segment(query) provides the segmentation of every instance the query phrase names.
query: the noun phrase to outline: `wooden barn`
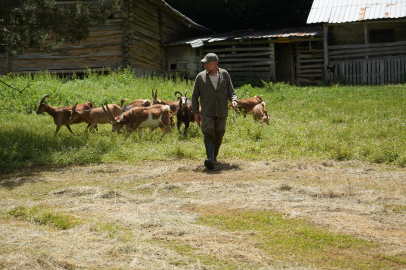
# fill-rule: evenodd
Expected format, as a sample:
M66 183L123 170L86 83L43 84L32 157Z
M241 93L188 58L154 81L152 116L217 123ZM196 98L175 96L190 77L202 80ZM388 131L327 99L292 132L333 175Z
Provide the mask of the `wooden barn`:
M355 84L374 84L401 83L405 81L406 67L406 0L377 0L373 1L357 0L342 1L338 0L327 1L321 0L314 0L307 22L308 24L317 23L323 23L324 41L324 72L326 81L344 81Z
M323 48L323 29L320 25L313 27L303 27L290 29L258 30L244 30L213 34L169 42L165 44L165 56L168 63L167 74L185 76L194 78L204 68L200 61L207 52L214 52L220 57L219 66L226 69L232 77L240 76L245 77L256 77L266 80L302 85L318 83L322 81L324 63Z
M25 51L23 55L11 56L6 54L0 55L0 74L13 73L31 73L48 70L49 72L61 74L83 73L86 68L99 71L108 68L115 69L120 66L124 67L131 66L139 76L154 74L165 74L168 64L165 56L163 44L174 40L211 33L209 29L199 25L177 11L161 0L123 0L121 10L112 16L104 26L98 27L91 31L90 37L85 41L79 44L65 43L54 51L50 52L43 52L31 50ZM88 0L81 3L92 7L98 4L98 0ZM56 0L55 4L61 6L72 3L71 1ZM116 0L109 0L110 4Z

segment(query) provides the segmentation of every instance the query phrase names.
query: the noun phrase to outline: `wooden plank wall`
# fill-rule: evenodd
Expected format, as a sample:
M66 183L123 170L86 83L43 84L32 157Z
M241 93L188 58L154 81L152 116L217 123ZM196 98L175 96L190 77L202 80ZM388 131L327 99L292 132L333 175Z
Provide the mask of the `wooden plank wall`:
M270 44L270 41L266 40L261 40L257 41L253 40L247 40L243 41L235 41L213 42L213 44L205 43L203 56L211 51L217 54L220 60L219 67L226 69L230 74L232 76L253 77L257 77L268 80L274 79L274 46Z
M323 79L324 55L322 50L312 49L310 43L311 42L302 42L296 44L297 51L296 64L296 82L299 86L308 84L321 83Z
M187 44L188 45L170 46L165 48L166 74L164 75L174 77L179 76L184 77L195 78L198 73L203 70L203 65L200 61L201 59L200 52L200 48L193 48ZM173 65L175 65L177 69L172 69Z
M400 55L406 55L406 41L399 41L401 42L381 43L360 44L354 45L337 45L328 47L329 51L329 58L331 63L338 62L344 60L364 59L367 57L375 57L373 58Z

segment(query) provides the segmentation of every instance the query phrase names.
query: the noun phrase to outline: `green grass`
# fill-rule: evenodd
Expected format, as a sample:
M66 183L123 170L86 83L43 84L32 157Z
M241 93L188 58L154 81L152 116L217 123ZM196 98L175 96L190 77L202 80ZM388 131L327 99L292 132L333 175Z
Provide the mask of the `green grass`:
M34 223L52 226L59 229L66 230L76 226L81 222L76 218L63 213L57 213L49 209L49 207L39 205L31 208L27 208L23 206L17 207L7 212L8 215L19 219Z
M256 87L246 84L236 89L239 99L246 98L258 94L263 96L270 116L270 126L262 126L254 122L251 116L245 118L230 111L224 143L220 150L220 159L301 159L322 160L331 159L340 161L353 160L392 164L402 167L406 166L406 111L404 106L406 99L406 89L403 85L323 87L300 87L263 82L263 87ZM101 124L98 132L84 133L85 124L73 125L74 137L64 126L56 137L54 134L55 128L52 117L47 114L35 115L40 99L46 94L52 94L52 98L45 101L52 106L66 106L81 102L91 101L96 106L107 103L119 103L122 98L133 100L143 98L151 99L151 89L158 89L158 99L175 100L174 91L193 90L193 82L180 79L151 77L137 78L128 69L116 72L107 72L103 75L88 71L84 78L65 79L48 73L32 75L21 75L11 74L1 77L5 82L20 89L30 85L22 94L4 85L0 85L0 170L7 172L26 167L45 166L59 166L114 162L118 161L133 162L142 160L203 159L205 155L200 131L195 122L191 124L187 137L182 137L174 127L173 137L166 136L161 140L159 131L145 131L140 141L136 132L123 144L124 134L111 134L111 126Z
M387 256L376 254L375 256L371 256L379 247L376 243L360 239L350 235L338 234L312 224L304 219L294 218L288 218L282 214L265 211L252 211L221 209L217 207L216 209L203 210L204 215L201 216L198 221L200 224L218 227L223 230L234 232L245 232L245 237L250 241L256 243L256 246L270 255L274 260L282 262L289 262L292 264L287 266L298 266L346 269L394 269L406 266L405 258Z

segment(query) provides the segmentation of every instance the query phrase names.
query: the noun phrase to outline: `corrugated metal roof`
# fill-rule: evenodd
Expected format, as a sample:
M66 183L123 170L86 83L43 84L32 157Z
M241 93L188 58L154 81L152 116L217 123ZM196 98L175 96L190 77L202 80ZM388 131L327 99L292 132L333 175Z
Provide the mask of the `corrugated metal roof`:
M398 18L406 17L406 0L327 0L314 0L306 23L339 23L361 21L377 19Z
M235 31L223 33L217 33L209 35L170 42L166 44L189 44L195 48L203 46L205 42L215 42L227 40L255 39L269 38L290 37L304 37L323 36L323 28L320 26L312 26L308 27L304 27L284 29L257 30L252 29Z

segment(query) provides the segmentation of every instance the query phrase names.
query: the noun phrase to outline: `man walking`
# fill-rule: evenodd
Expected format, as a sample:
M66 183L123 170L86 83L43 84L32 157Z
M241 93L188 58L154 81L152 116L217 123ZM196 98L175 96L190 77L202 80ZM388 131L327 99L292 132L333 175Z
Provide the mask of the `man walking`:
M196 77L192 97L192 109L195 121L201 125L207 157L203 165L209 169L213 169L215 161L217 163L217 156L225 133L226 121L228 114L228 101L232 102L233 109L237 111L237 96L234 90L229 73L225 70L218 67L219 60L216 54L212 53L208 53L201 61L204 65L205 70L199 73ZM199 113L199 97L201 105L201 120Z

